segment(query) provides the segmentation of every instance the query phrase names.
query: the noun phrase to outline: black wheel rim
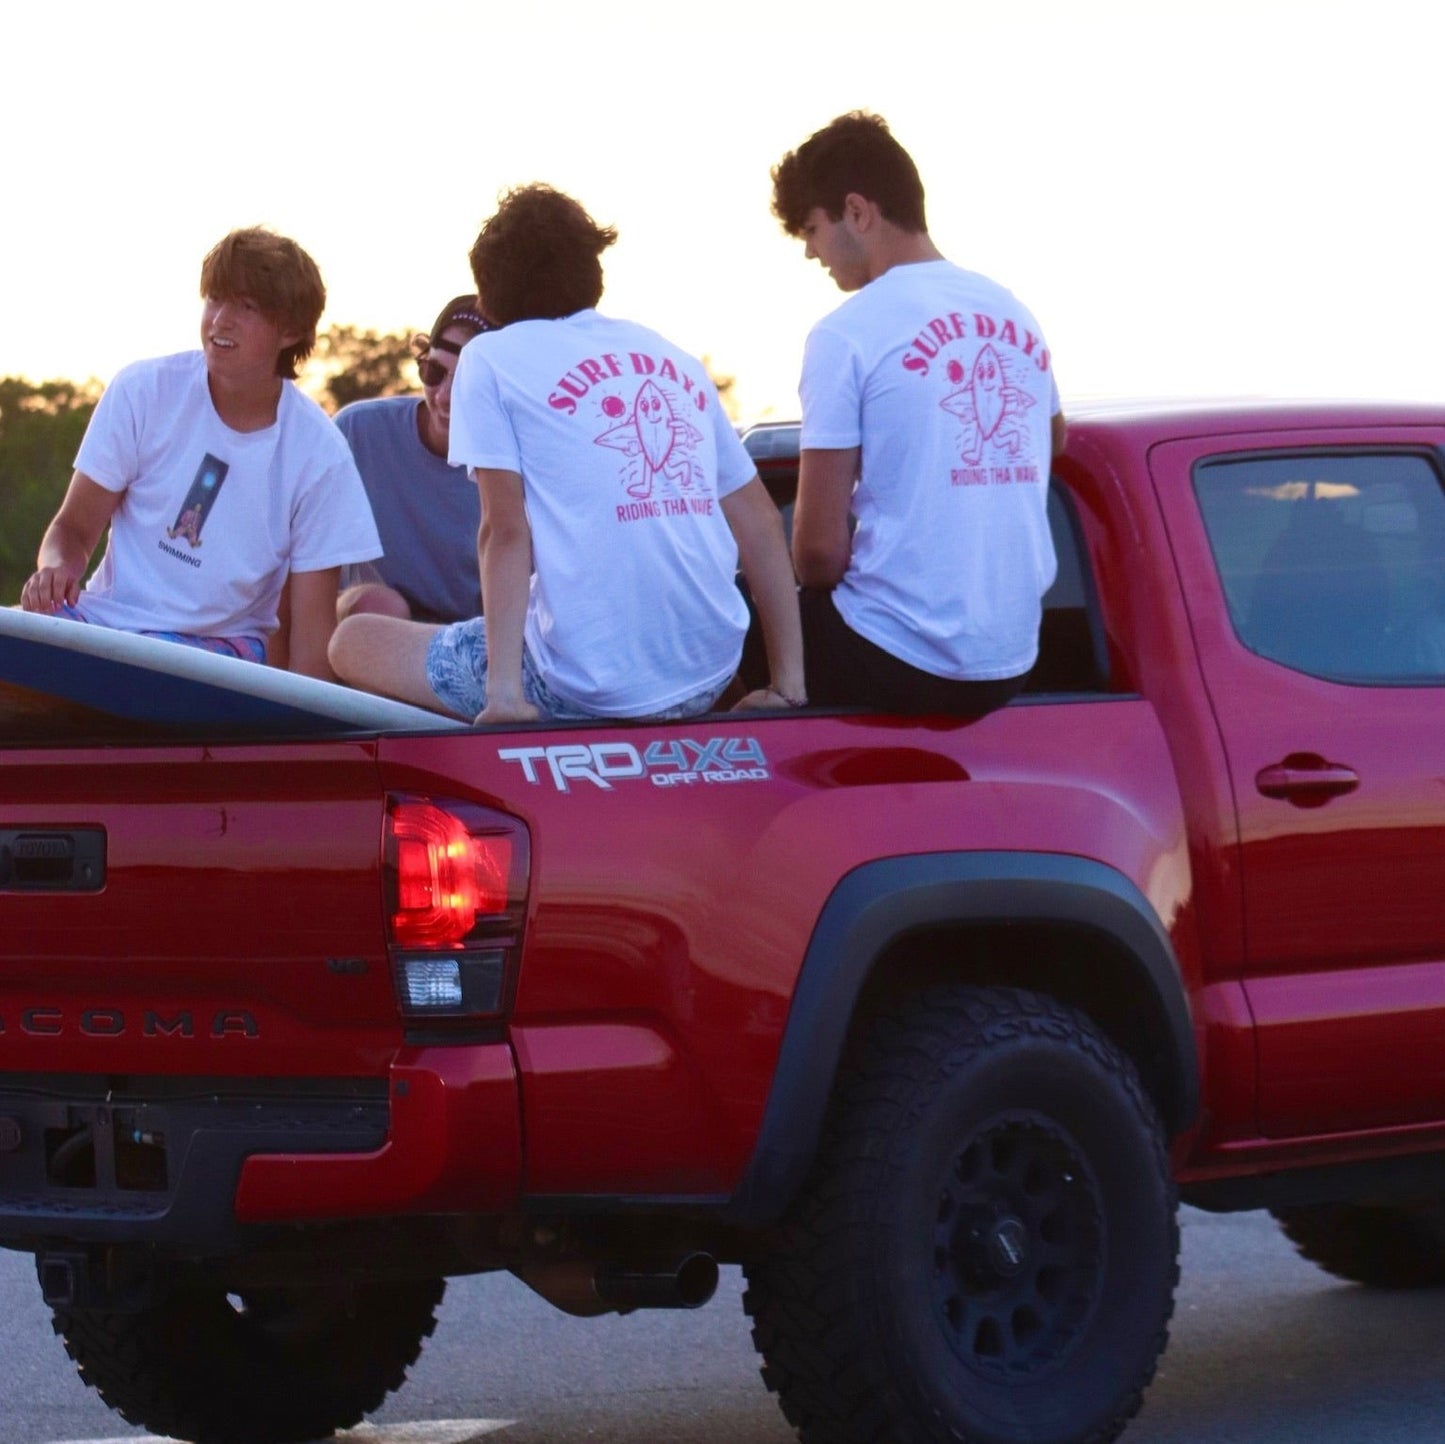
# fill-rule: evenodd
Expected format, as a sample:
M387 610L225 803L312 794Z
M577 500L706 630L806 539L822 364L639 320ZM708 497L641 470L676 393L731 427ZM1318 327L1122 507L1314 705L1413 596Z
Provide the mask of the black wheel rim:
M990 1121L953 1152L940 1180L932 1259L933 1296L939 1325L953 1352L969 1370L993 1380L1027 1380L1054 1367L1067 1356L1087 1328L1103 1288L1105 1233L1098 1180L1072 1139L1054 1124L1033 1115L1012 1114Z

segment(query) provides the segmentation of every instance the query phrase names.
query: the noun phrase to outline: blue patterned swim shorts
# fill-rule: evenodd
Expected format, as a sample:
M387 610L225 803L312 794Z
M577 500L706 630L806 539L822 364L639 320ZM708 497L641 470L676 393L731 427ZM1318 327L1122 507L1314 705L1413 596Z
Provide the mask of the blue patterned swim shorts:
M487 653L485 619L479 617L440 628L429 643L426 659L427 684L446 707L458 715L470 719L482 711L486 704ZM598 717L553 692L539 673L529 651L523 647L523 695L547 718L558 720L584 720ZM643 721L685 719L710 711L724 687L715 685L655 714L629 720Z

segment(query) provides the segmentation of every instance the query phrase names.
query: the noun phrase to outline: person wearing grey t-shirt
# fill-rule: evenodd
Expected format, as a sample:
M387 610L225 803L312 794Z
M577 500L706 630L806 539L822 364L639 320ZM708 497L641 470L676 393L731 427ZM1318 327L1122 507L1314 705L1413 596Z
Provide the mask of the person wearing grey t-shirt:
M462 347L475 335L490 329L473 295L456 297L440 312L429 336L416 337L417 362L424 395L372 399L351 403L337 414L334 421L349 443L369 499L385 555L376 562L344 570L337 607L339 620L353 614L371 613L421 621L450 623L481 614L477 540L480 523L480 492L463 467L447 465L452 374Z

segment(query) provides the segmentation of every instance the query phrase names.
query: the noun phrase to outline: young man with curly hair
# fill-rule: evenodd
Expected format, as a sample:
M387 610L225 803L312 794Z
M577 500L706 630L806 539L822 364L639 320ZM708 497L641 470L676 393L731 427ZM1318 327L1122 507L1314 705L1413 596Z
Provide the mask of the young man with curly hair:
M120 371L106 390L88 426L66 496L41 541L35 570L22 589L22 608L146 634L254 661L264 661L267 637L276 630L283 582L292 577L288 648L291 670L330 679L326 648L335 624L339 567L381 554L363 487L345 442L322 410L291 383L313 345L326 294L315 261L293 241L261 227L232 231L207 254L201 269L202 349L131 364ZM106 527L110 537L101 563L82 591L81 580Z
M363 686L487 724L550 718L668 718L698 715L714 706L737 670L748 615L734 578L740 562L762 621L772 678L738 705L784 707L805 702L796 590L778 513L726 417L702 363L643 325L600 316L601 255L617 234L597 224L577 201L541 184L511 191L479 234L470 256L482 313L497 328L465 346L453 382L450 457L478 479L484 518L479 547L485 618L430 629L382 617L353 617L340 625L331 649L337 673Z
M773 168L773 213L850 298L815 325L806 343L801 383L802 436L792 547L802 595L810 699L820 704L857 704L893 711L975 715L1001 705L1022 687L1037 655L1042 599L1056 568L1046 511L1050 459L1064 444L1064 425L1049 351L1032 314L1002 286L944 260L927 231L923 187L915 164L880 117L857 111L831 121Z

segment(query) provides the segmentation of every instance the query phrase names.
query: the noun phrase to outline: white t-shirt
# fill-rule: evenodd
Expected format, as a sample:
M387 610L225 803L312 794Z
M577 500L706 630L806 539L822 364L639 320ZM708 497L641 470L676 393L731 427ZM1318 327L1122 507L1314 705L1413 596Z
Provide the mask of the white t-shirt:
M320 570L379 557L381 548L361 481L345 440L323 411L288 381L283 383L275 424L254 433L233 432L218 416L210 397L204 355L197 351L134 363L116 374L91 418L75 464L79 471L122 498L112 517L106 553L81 596L78 609L87 621L123 630L162 630L209 636L268 635L277 627L277 603L288 572Z
M549 687L570 702L599 716L634 716L660 711L730 677L738 665L748 615L735 582L737 548L719 502L753 478L755 468L724 414L703 365L651 330L586 310L563 319L522 321L474 338L463 350L452 382L450 464L520 473L533 544L534 569L525 628L526 645Z
M898 658L933 675L962 680L992 680L1020 675L1036 661L1042 598L1057 569L1046 512L1053 415L1061 409L1049 354L1033 316L1009 292L987 279L942 260L893 266L817 324L808 337L800 387L803 449L861 449L860 478L851 503L856 524L849 567L832 596L840 614L853 630Z

